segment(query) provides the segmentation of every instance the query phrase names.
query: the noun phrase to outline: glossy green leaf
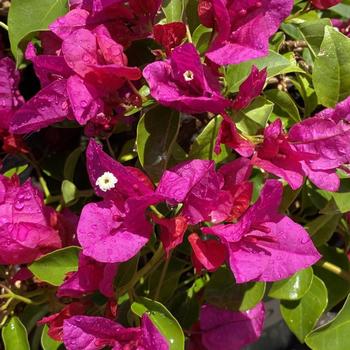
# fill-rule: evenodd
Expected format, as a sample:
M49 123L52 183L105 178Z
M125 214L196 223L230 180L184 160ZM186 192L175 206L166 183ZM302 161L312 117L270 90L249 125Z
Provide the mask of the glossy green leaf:
M14 316L9 321L2 329L2 337L5 348L5 350L30 350L28 339L27 331L26 329L18 317Z
M275 106L274 109L274 113L279 116L285 116L291 119L294 123L301 121L299 111L294 101L289 94L283 91L276 89L270 89L272 90L267 90L263 93L269 101L273 102Z
M34 36L36 32L47 30L49 25L56 19L66 13L68 9L67 0L12 0L8 17L9 37L11 46L11 50L15 58L18 65L23 61L23 50L25 47L27 42Z
M350 296L348 296L346 301L342 308L335 318L330 322L323 326L315 330L306 337L306 342L309 347L313 350L341 350L350 349L350 336L349 338L350 330Z
M186 7L187 0L165 0L162 5L163 11L166 17L167 23L181 21Z
M311 236L314 243L317 247L322 245L326 243L332 236L336 229L341 218L341 214L325 214L319 216L315 219L307 223L305 227Z
M348 97L350 89L350 62L348 58L350 47L350 39L332 27L326 25L325 30L325 35L319 52L315 60L313 75L313 82L318 99L321 104L327 107L334 107L336 103Z
M274 104L262 97L258 97L245 109L237 114L234 118L238 129L248 135L256 135L260 131L265 128L268 120L272 113L274 106Z
M265 283L259 282L254 282L241 284L237 284L235 281L231 271L226 268L220 268L219 270L212 274L209 283L205 286L204 296L205 300L210 304L226 309L244 311L252 308L262 300L265 292Z
M67 204L74 202L77 197L78 191L77 186L76 188L75 184L68 180L64 180L62 183L61 188L63 199L66 205Z
M141 298L136 302L135 302L130 306L133 312L140 317L146 312L153 323L159 330L162 334L169 342L169 350L184 350L185 338L182 329L177 321L164 305L158 302L151 300L147 298Z
M209 47L210 39L212 35L212 28L209 28L202 25L199 25L195 30L193 33L192 37L193 43L196 47L199 52L201 53L205 53Z
M60 346L62 343L63 342L59 342L51 338L48 334L48 327L46 324L43 328L41 336L41 345L43 349L44 350L57 350Z
M81 156L82 152L82 151L81 147L78 147L70 153L65 162L63 174L65 179L70 181L73 182L74 180L74 175L76 167L77 164Z
M326 26L332 24L328 18L320 19L314 21L306 21L299 26L299 28L305 39L310 49L314 56L318 55L324 36L324 31Z
M295 58L289 55L285 56L270 50L268 56L257 59L252 60L236 65L232 65L228 66L225 76L227 87L228 92L234 92L238 91L241 84L248 76L250 72L253 65L255 65L260 69L267 67L267 74L268 78L281 74L285 74L289 72L297 72L306 73L299 67L298 67L295 61Z
M315 326L317 322L325 310L327 305L327 289L323 282L316 276L314 276L311 285L309 289L302 299L295 301L281 301L280 307L282 316L290 329L297 337L302 342L304 342L306 336Z
M311 267L306 269L299 271L289 278L279 281L274 282L271 287L269 291L268 295L273 298L285 300L297 300L302 298L306 294L310 287L313 279L313 272Z
M331 309L346 297L350 291L350 282L345 281L344 279L329 271L320 266L314 265L313 269L315 274L322 279L326 286L328 291L328 301L327 310ZM346 271L350 272L350 266L349 261L346 254L340 249L335 248L326 246L317 248L320 253L325 260L335 265L340 267Z
M137 127L137 150L140 162L143 167L150 176L155 181L159 180L167 166L171 153L179 131L180 123L180 118L178 113L163 107L158 107L145 114L140 120Z
M55 286L59 286L64 282L65 276L68 272L77 271L78 267L78 257L80 252L80 248L72 246L54 251L54 252L47 254L42 257L28 266L29 270L38 278L43 281Z
M217 164L223 160L228 156L228 152L225 146L220 147L222 150L220 154L217 155L214 151L216 141L222 120L222 117L217 116L210 121L204 128L197 137L192 145L189 155L189 159L193 159L214 160Z
M338 14L343 17L348 18L350 17L350 4L345 4L346 1L341 1L343 2L339 4L330 8L330 10Z

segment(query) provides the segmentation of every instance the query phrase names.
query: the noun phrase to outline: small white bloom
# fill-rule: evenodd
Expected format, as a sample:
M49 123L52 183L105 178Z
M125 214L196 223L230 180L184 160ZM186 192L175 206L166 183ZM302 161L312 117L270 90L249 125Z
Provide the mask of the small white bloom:
M104 174L99 177L96 181L96 185L104 192L114 188L118 181L118 179L110 172L104 172Z
M185 81L192 81L194 78L194 73L190 70L188 70L184 72L183 76Z

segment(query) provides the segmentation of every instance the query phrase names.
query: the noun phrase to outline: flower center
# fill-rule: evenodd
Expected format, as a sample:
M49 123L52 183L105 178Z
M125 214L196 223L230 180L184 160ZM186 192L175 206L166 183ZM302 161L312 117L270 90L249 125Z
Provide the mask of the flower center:
M96 181L96 185L104 192L106 192L109 190L114 188L118 181L118 179L110 172L104 172L104 174L99 177Z
M188 70L184 72L183 76L185 81L192 81L194 78L194 73L190 70Z

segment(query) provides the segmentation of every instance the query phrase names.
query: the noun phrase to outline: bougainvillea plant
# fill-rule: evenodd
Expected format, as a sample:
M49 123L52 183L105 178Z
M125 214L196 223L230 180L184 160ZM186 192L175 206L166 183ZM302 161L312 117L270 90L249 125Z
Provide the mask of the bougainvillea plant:
M1 144L0 207L0 307L1 349L12 350L185 350L291 349L292 343L301 349L324 350L350 350L350 120L350 1L326 0L14 0L0 2L0 128Z

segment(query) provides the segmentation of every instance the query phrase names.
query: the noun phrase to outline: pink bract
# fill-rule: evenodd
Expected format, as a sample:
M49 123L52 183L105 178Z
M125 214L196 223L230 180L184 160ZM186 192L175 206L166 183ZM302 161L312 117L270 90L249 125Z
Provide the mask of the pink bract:
M220 225L202 229L204 233L217 235L227 247L230 267L238 283L242 283L250 281L274 281L289 277L299 270L310 266L320 259L320 255L314 246L308 234L303 227L293 221L288 217L280 214L278 210L282 197L282 184L275 180L268 180L265 185L257 202L249 208L236 224Z
M212 61L220 65L235 64L256 58L268 55L268 40L277 30L281 23L291 12L293 5L293 0L264 0L260 1L252 0L210 0L211 6L207 13L213 12L213 18L202 24L213 26L217 33L215 38L207 53L207 57Z
M141 321L141 327L135 328L126 328L119 324L105 318L100 317L78 316L74 316L69 319L64 321L63 332L63 337L64 343L68 350L97 350L102 349L106 346L110 346L115 350L129 349L132 350L169 350L169 345L165 339L145 314Z
M167 61L158 61L150 64L144 69L143 74L150 86L152 96L162 105L190 114L208 112L219 113L223 112L225 108L229 106L230 102L221 96L219 85L215 77L208 67L203 65L200 60L200 57L193 44L187 43L174 49Z
M207 350L238 350L247 345L256 342L259 338L262 332L265 314L263 304L260 303L252 309L244 312L236 312L227 310L223 310L210 305L202 305L200 312L200 326L202 343Z
M1 214L0 231L0 264L21 264L30 263L34 260L42 255L54 250L61 248L61 241L57 231L50 226L49 219L49 208L45 207L41 193L28 181L24 185L20 186L16 178L8 179L2 176L0 177L0 210Z

